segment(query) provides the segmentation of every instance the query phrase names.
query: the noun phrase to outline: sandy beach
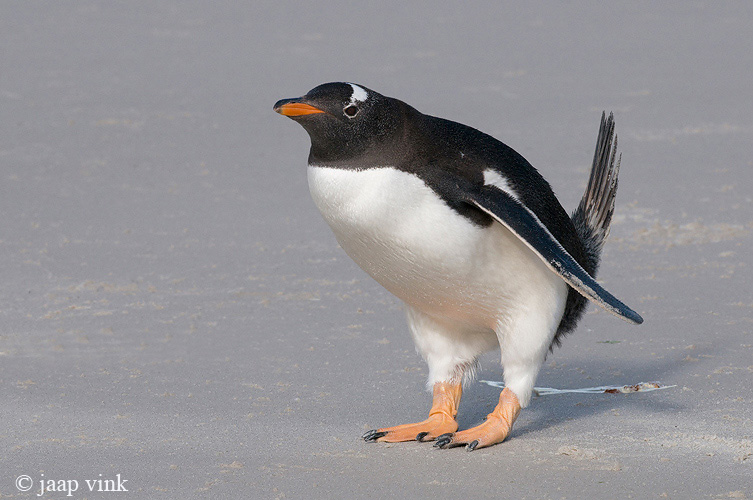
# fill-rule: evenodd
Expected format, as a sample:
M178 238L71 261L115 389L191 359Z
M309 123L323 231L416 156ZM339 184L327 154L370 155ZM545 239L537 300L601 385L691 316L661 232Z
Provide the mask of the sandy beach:
M380 498L641 499L753 499L753 50L753 4L738 2L515 3L349 2L112 2L86 0L79 2L3 2L0 22L0 366L0 498L204 498L283 499ZM434 449L429 443L367 444L359 436L368 429L422 420L430 404L426 365L414 349L400 303L345 256L310 199L305 172L310 139L300 127L272 111L273 103L329 81L355 81L431 114L474 126L515 148L545 176L568 211L574 210L585 188L602 110L614 111L622 161L617 206L598 281L645 317L644 325L632 326L590 305L576 332L548 357L536 386L569 389L657 382L672 387L650 392L540 395L522 412L508 441L476 452ZM498 352L484 357L479 379L466 387L458 417L462 429L479 423L496 403L499 390L480 380L501 381Z

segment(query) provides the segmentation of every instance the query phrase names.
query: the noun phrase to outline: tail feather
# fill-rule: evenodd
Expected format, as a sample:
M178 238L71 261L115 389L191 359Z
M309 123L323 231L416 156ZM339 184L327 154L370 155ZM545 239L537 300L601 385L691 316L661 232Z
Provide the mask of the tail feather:
M572 214L571 219L583 245L584 253L584 261L579 263L594 278L599 266L601 251L610 229L610 225L614 209L621 155L617 155L617 140L612 112L608 117L603 112L590 176L587 187L578 207ZM550 348L560 344L562 336L573 330L585 310L587 299L573 289L570 289L568 295L564 314Z
M594 277L598 267L601 250L609 233L611 220L614 210L615 200L618 184L618 178L621 156L617 154L617 137L614 132L614 120L612 112L608 118L603 112L590 177L586 191L578 207L572 215L572 220L585 248L587 260L585 268Z

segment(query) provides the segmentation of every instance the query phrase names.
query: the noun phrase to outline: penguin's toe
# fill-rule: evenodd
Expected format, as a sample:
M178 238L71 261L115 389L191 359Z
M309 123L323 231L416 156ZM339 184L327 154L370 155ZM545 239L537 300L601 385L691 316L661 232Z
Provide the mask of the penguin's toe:
M379 431L380 430L376 429L368 431L361 436L367 442L374 442L381 437L385 436L388 433L385 431Z
M443 414L434 414L427 419L421 422L401 425L386 428L382 428L369 431L362 436L366 442L398 442L411 441L415 440L420 442L433 441L437 436L457 430L457 423L454 419Z

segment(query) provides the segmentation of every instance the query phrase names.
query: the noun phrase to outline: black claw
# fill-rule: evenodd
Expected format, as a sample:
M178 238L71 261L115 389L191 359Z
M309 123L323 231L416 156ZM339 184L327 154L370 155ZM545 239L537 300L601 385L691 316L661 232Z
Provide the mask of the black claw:
M376 429L367 432L363 434L362 438L367 442L374 442L381 437L385 436L388 433L385 431L381 431L381 432Z
M450 438L444 438L446 439L437 440L433 446L436 448L442 449L449 445L451 441Z
M439 448L443 448L450 444L452 440L453 433L446 433L437 437L434 447Z
M477 440L475 440L473 441L467 445L467 451L469 451L470 452L475 450L479 443L479 441Z
M430 433L428 432L421 432L415 437L416 441L423 442L424 437L428 435Z

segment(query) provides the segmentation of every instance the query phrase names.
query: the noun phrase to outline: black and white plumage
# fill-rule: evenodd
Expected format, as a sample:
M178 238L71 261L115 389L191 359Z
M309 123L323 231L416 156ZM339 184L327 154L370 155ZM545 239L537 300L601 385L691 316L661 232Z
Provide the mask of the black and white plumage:
M575 326L589 300L631 323L642 323L642 318L593 280L613 211L619 163L612 115L603 117L588 189L573 216L569 217L542 176L519 154L501 142L469 126L423 114L403 102L351 83L328 83L315 88L301 98L280 100L274 108L301 124L311 137L308 173L311 196L344 250L358 265L407 305L408 322L417 348L429 365L429 386L438 382L457 382L472 372L481 353L500 347L505 383L524 407L529 403L534 382L548 350Z

